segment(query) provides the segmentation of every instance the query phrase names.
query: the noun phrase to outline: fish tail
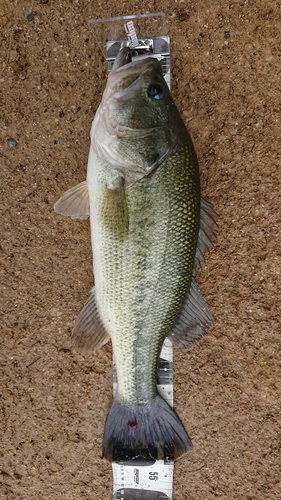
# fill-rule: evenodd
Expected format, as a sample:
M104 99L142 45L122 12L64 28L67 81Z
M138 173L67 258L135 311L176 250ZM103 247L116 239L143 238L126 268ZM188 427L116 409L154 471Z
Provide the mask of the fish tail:
M134 406L124 402L116 395L106 420L103 441L103 456L111 462L126 462L136 460L148 461L163 460L173 460L186 453L192 449L192 443L177 415L167 403L158 394L154 399L147 404Z

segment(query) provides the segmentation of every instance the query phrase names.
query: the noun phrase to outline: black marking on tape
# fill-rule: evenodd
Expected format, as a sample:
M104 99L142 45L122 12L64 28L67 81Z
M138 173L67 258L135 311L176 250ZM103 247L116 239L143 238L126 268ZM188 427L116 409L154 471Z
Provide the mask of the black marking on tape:
M157 372L157 385L166 385L173 384L173 363L168 361L168 360L161 358L159 358Z
M165 493L157 491L145 490L137 490L133 488L119 488L115 493L113 497L113 500L171 500L171 497L167 496Z
M123 464L127 466L150 466L156 464L156 456L158 460L164 460L164 464L171 464L174 459L174 450L172 445L164 445L164 451L162 446L158 448L152 445L148 445L147 448L133 449L123 448L119 446L114 446L113 451L112 457L113 457L112 461L119 464Z

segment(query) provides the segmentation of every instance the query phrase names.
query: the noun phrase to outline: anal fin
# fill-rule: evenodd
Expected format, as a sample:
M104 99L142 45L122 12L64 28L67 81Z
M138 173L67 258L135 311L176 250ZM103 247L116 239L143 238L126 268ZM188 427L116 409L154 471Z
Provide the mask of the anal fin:
M72 341L78 351L82 354L87 354L102 347L109 339L110 337L106 330L100 317L96 301L95 287L93 288L90 296L84 305L78 317L72 333Z
M200 292L194 278L193 277L190 287L188 295L180 314L175 324L167 336L174 345L178 347L184 347L188 348L193 346L205 334L212 319L212 318L207 305Z
M69 216L73 219L85 219L89 217L90 213L90 208L87 182L86 180L71 188L63 194L63 196L56 202L54 206L54 210L61 215Z

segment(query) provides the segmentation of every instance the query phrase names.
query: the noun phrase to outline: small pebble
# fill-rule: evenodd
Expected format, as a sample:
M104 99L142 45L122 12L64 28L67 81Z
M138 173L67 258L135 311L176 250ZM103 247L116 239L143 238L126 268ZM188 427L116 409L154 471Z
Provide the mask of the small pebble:
M17 146L17 142L16 140L12 138L8 138L6 142L7 142L9 148L12 149Z
M225 31L224 33L224 37L225 39L229 39L230 37L230 32L229 31Z
M57 145L58 144L58 140L54 140L54 144Z
M26 19L30 22L34 20L35 14L36 13L33 12L29 13L26 17Z
M60 317L62 315L62 311L60 310L56 307L52 307L49 311L49 312L52 317Z
M188 17L188 11L187 11L184 9L179 9L176 13L176 18L181 22L186 21Z
M21 73L19 76L20 80L25 80L26 78L26 77L25 73Z

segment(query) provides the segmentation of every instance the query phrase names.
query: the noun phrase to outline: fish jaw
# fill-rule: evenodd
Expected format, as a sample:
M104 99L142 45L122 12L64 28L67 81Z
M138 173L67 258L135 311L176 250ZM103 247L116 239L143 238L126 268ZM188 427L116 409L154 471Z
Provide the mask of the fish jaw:
M154 138L158 135L166 135L160 128L159 133L157 128L143 129L136 130L117 123L115 127L106 116L102 124L99 120L100 111L98 108L91 130L91 148L100 160L120 172L124 177L128 185L140 180L145 176L149 175L153 170L163 163L164 160L175 152L178 146L176 137L172 144L165 143L160 153L154 151L153 145L155 144ZM133 151L129 154L129 145L124 147L128 150L128 153L124 154L124 150L120 150L120 140L122 136L127 143L129 137L133 143L138 143L145 151L145 143L147 138L149 141L149 147L152 152L151 157L151 161L148 163L138 156L137 154L134 161ZM96 133L97 122L99 125L99 134ZM102 142L98 139L102 135Z
M130 159L119 154L118 145L118 134L120 137L120 134L114 133L112 124L107 128L107 120L101 121L100 118L100 108L96 111L96 115L91 128L91 144L90 149L97 157L101 161L109 165L114 169L118 170L125 176L128 183L134 182L139 180L147 173L137 166L139 165L134 165ZM92 165L88 163L88 176L91 169ZM99 129L99 134L96 133L98 123ZM97 138L102 135L102 142ZM115 129L116 132L117 127Z

